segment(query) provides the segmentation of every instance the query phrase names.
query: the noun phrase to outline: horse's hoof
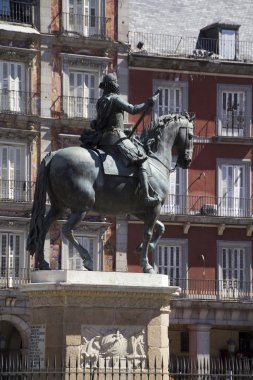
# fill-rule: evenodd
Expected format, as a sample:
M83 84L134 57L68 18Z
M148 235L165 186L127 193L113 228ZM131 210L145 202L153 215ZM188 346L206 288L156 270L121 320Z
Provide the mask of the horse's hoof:
M84 261L83 259L83 264L84 268L88 270L89 271L93 271L93 260L91 259L85 259Z
M38 267L39 270L51 270L51 269L48 262L44 260L41 262L39 262Z
M146 273L151 274L155 274L156 273L152 266L150 265L146 266L144 269L143 267L143 272Z

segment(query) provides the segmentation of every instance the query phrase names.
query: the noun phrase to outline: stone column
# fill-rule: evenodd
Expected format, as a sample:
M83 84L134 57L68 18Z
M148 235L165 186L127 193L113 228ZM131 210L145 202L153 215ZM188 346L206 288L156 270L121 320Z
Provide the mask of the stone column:
M29 297L31 308L31 329L34 329L34 339L36 345L36 336L40 333L40 341L44 343L44 354L41 346L41 354L46 360L55 356L59 359L65 357L66 362L75 368L76 363L81 370L85 365L86 361L92 360L94 365L100 360L100 366L103 366L104 361L112 357L132 360L135 366L146 368L148 359L150 368L154 368L156 359L156 368L161 370L162 364L165 371L168 366L169 354L168 335L170 300L172 296L178 294L178 287L168 287L168 278L164 275L154 275L135 273L100 272L74 271L60 270L58 271L39 271L33 273L32 284L24 285L23 290Z
M196 358L199 362L203 363L205 360L205 363L209 363L210 357L210 331L211 327L212 326L203 324L199 324L195 325L192 325L188 327L189 331L189 349L190 355L192 358Z

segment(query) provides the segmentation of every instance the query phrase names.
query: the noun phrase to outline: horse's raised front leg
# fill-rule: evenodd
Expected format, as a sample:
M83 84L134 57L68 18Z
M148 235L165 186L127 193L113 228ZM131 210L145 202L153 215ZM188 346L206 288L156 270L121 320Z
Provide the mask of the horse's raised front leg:
M76 225L81 222L84 218L86 213L84 212L78 211L76 212L71 214L67 222L63 227L63 233L70 243L72 243L75 248L76 248L82 259L84 268L91 271L93 270L93 261L88 251L78 242L74 236L73 231Z
M165 227L163 223L161 221L157 220L155 223L153 231L153 235L148 247L148 252L154 252L158 242L165 231ZM143 243L142 243L137 246L136 251L137 254L141 254L142 250Z
M48 212L45 218L44 217L44 222L42 226L41 225L42 230L39 239L38 245L38 249L35 255L35 268L37 268L41 270L50 270L49 264L44 258L44 246L46 235L51 225L60 215L60 210L56 208L52 207L51 207Z

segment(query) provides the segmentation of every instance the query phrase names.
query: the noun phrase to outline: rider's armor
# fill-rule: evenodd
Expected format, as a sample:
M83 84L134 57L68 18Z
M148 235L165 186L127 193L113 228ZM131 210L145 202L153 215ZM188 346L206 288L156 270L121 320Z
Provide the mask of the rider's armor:
M148 189L148 179L147 170L145 167L145 163L147 156L143 149L141 149L128 138L124 132L124 111L125 111L133 115L142 112L153 104L152 100L148 100L147 102L141 104L135 105L130 104L122 99L119 95L119 88L115 74L108 74L103 79L99 87L104 90L102 97L97 101L97 119L93 125L96 130L102 133L101 137L98 142L98 146L110 153L119 152L121 157L127 166L136 165L139 167L139 176L141 187L145 196L145 201L147 205L154 206L158 204L159 200L156 198L149 196Z

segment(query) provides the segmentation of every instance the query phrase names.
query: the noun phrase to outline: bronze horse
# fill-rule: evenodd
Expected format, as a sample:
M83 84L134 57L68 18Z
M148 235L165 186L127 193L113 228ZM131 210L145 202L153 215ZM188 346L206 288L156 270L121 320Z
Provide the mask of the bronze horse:
M44 241L51 224L56 220L67 210L71 211L68 219L63 228L63 233L78 251L83 261L84 267L89 270L93 269L93 264L89 252L81 246L74 236L73 231L77 225L82 221L87 213L94 212L104 215L133 215L144 222L144 240L138 248L140 252L140 263L145 273L153 273L153 269L148 260L148 252L154 250L157 243L164 231L164 226L158 218L167 194L171 169L172 149L177 151L177 165L185 169L190 165L193 151L193 121L187 114L168 114L160 117L146 128L140 137L140 143L148 153L148 159L150 170L150 191L155 193L161 201L156 207L146 206L139 188L137 176L125 176L120 174L116 176L105 175L100 156L96 151L79 147L64 148L50 154L43 159L40 165L37 178L27 248L31 255L35 254L35 266L39 269L50 269L48 264L44 259ZM46 216L46 192L49 196L51 206Z

